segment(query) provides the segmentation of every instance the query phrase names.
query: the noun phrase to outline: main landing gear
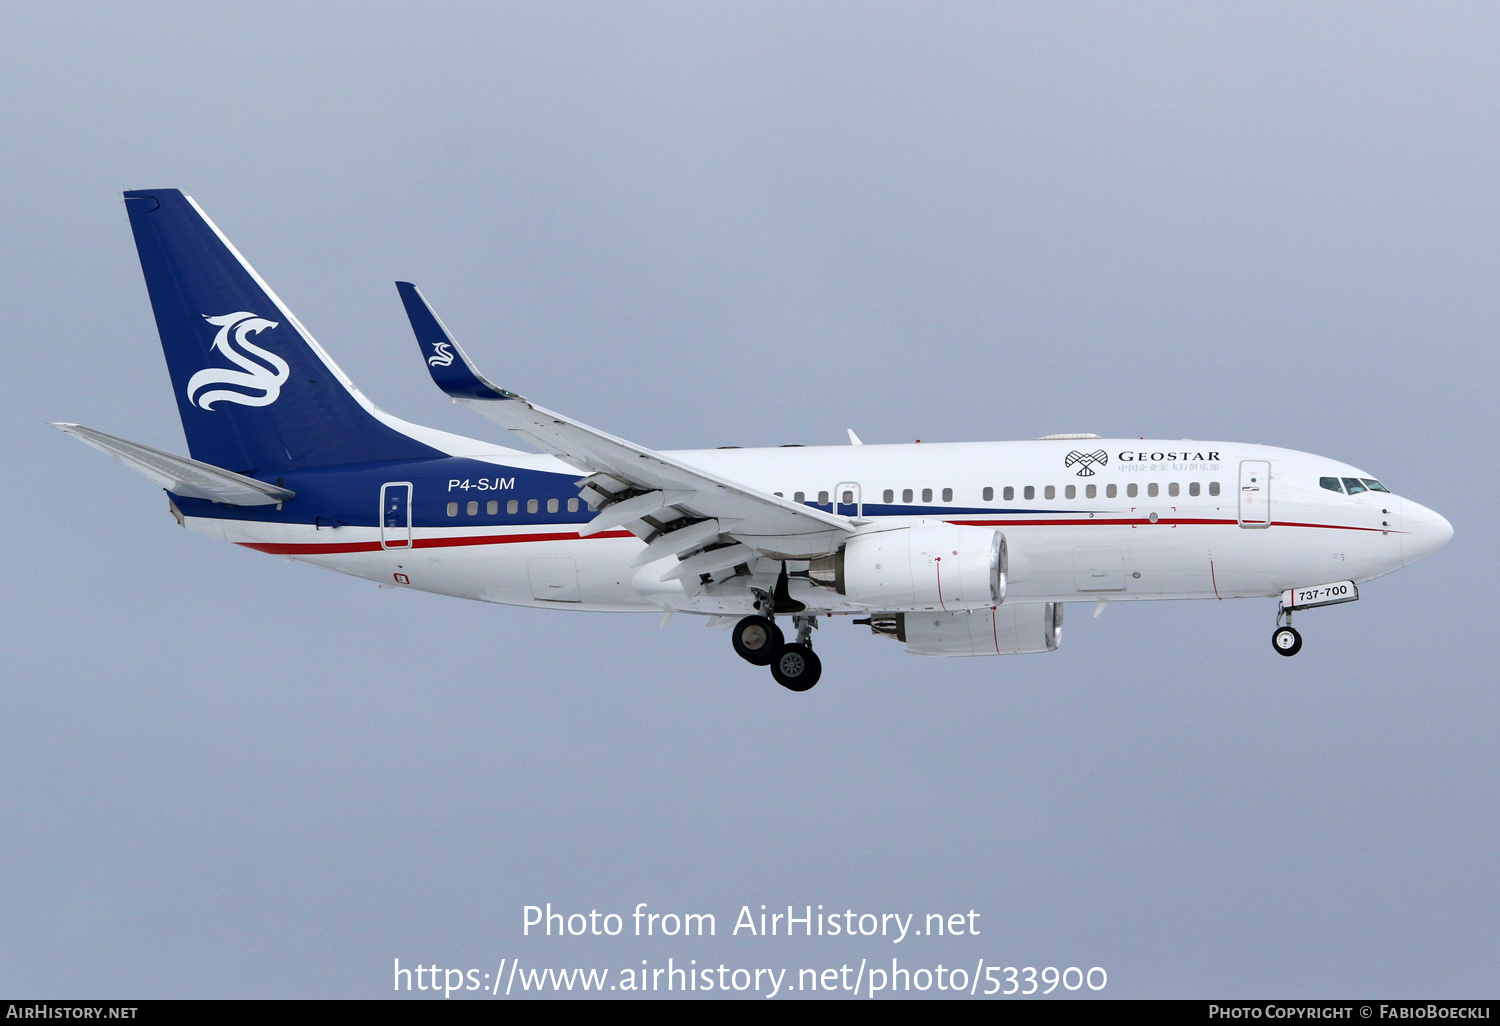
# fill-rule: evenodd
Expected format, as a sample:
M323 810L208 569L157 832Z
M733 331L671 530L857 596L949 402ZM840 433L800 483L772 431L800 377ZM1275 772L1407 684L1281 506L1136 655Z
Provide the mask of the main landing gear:
M812 631L817 624L814 616L794 616L793 621L797 630L796 641L785 643L783 632L770 617L754 615L744 618L732 630L732 642L736 653L753 665L770 667L773 678L784 687L797 692L807 691L817 683L821 675L821 661L812 649L810 641Z
M1294 656L1302 649L1303 641L1301 634L1291 624L1291 611L1279 606L1277 620L1277 626L1273 633L1272 640L1273 648L1278 654L1288 657Z

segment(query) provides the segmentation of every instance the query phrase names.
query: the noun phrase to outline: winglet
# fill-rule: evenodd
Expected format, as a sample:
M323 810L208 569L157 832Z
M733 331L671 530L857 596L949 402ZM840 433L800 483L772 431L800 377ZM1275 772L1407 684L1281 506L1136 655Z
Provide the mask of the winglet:
M411 283L399 281L395 283L432 378L439 388L454 399L487 400L519 399L520 397L495 385L482 375L452 337L415 285Z

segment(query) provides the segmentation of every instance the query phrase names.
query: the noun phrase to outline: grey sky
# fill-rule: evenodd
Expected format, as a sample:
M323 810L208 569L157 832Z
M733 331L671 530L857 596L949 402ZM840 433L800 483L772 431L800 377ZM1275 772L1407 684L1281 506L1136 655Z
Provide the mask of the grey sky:
M534 964L631 966L643 958L820 967L858 958L1107 967L1110 996L1493 995L1500 955L1493 566L1500 183L1500 15L1492 5L350 5L7 5L0 51L4 433L11 471L0 703L0 994L75 996L383 996L392 960L486 968L515 955ZM820 633L824 681L806 696L784 693L696 620L532 612L393 591L209 542L176 529L158 490L44 425L65 419L185 451L119 191L166 185L194 196L366 392L396 415L486 438L494 428L441 399L419 364L391 280L415 280L487 373L543 403L652 447L834 442L1027 438L1055 431L1257 441L1352 461L1453 521L1456 540L1434 558L1363 588L1359 604L1305 614L1303 654L1285 661L1270 651L1273 602L1071 606L1059 653L989 660L921 660L842 622ZM910 912L980 910L982 936L943 943L535 941L518 935L522 904L716 912L724 932L742 903Z

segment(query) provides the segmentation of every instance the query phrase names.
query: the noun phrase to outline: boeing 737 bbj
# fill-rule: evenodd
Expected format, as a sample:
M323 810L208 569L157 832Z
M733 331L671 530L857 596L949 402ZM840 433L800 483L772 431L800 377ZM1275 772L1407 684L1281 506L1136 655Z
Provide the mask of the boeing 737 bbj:
M483 377L413 284L396 283L426 365L439 389L543 451L537 455L412 424L381 411L360 392L192 199L173 189L125 192L125 201L191 455L185 458L70 423L56 425L163 486L178 524L226 541L396 586L491 602L571 610L701 614L732 624L733 649L795 692L813 687L822 672L811 638L822 617L846 616L919 655L968 656L1056 650L1066 602L1259 597L1279 599L1273 648L1290 657L1302 646L1293 611L1356 600L1359 586L1438 550L1453 534L1444 517L1390 491L1370 473L1322 456L1253 444L1050 436L1036 441L865 445L850 431L850 445L653 451L544 408ZM777 618L789 618L795 634L788 642Z

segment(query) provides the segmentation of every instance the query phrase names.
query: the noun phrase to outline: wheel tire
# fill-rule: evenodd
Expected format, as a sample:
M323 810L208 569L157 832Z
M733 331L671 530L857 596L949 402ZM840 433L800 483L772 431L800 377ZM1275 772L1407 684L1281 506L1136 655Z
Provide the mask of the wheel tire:
M770 664L773 678L784 687L795 692L804 692L812 688L821 677L821 661L809 646L794 643L783 646Z
M1302 648L1303 640L1299 632L1290 626L1276 628L1272 639L1273 647L1278 654L1288 657L1296 655Z
M768 666L784 643L784 635L770 618L752 614L738 622L732 631L732 642L735 652L752 665Z

